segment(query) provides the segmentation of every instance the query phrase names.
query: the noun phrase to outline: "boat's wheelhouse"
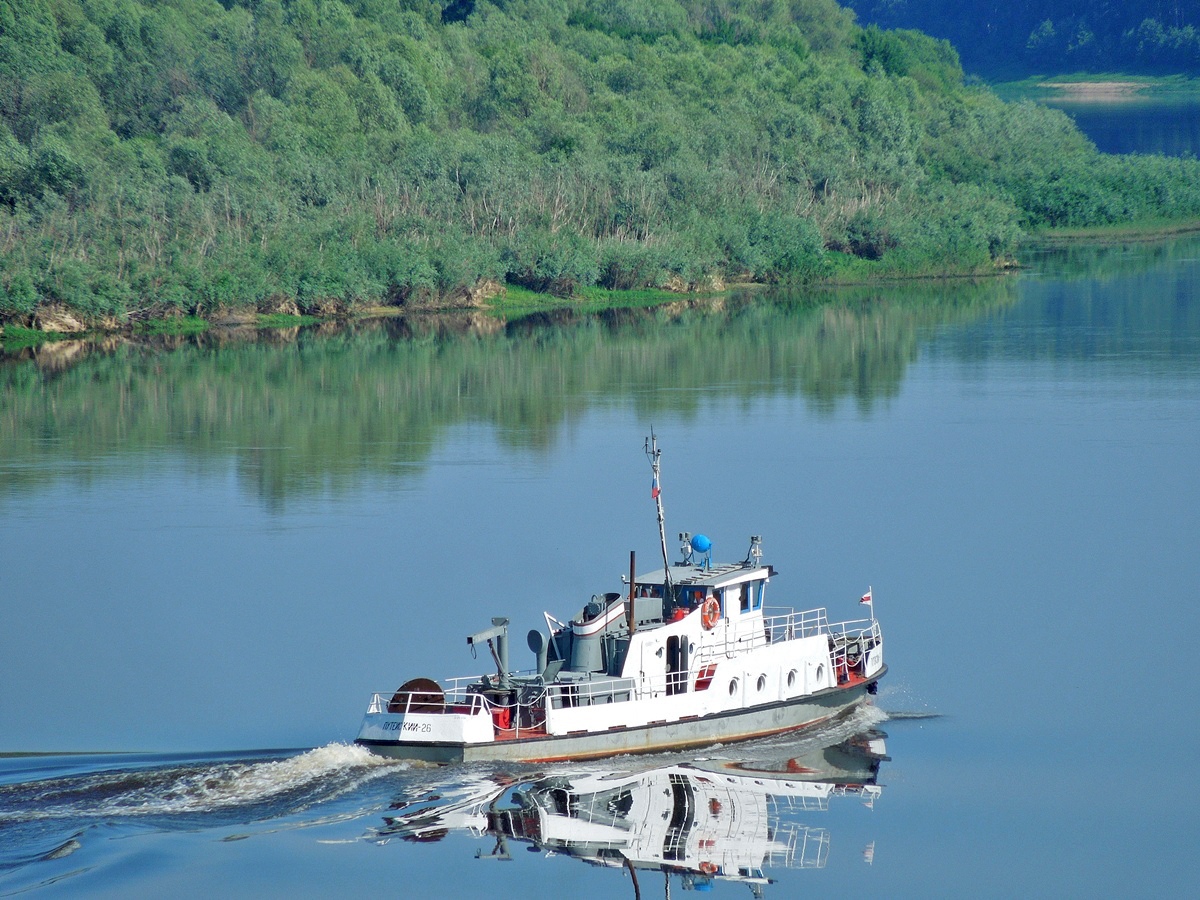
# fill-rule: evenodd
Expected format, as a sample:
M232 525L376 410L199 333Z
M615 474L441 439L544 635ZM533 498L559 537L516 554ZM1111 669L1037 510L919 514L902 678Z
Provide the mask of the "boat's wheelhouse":
M645 624L679 620L690 612L701 608L709 597L716 601L721 619L731 619L762 610L767 583L774 570L767 566L748 567L744 564L734 564L714 568L690 565L671 566L670 583L666 584L666 570L661 569L641 575L635 580L633 594L638 623Z

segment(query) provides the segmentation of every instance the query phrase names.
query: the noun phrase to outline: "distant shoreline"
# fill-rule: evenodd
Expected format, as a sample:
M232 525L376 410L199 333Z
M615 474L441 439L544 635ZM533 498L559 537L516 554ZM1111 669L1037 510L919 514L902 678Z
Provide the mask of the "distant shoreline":
M1032 99L1044 101L1106 104L1148 100L1185 99L1200 97L1200 80L1181 76L1141 76L1114 73L1104 76L1091 76L1075 74L1036 76L1013 82L995 82L988 86L1004 100Z
M1053 90L1068 99L1094 102L1110 102L1131 99L1154 85L1145 82L1125 81L1047 81L1040 84L1041 88Z
M328 322L380 319L413 315L460 315L493 320L497 325L535 314L548 314L565 308L585 314L623 308L651 307L724 296L733 290L764 289L767 284L739 282L704 291L680 293L658 289L610 290L594 287L584 288L568 297L535 292L511 285L485 302L469 306L455 305L408 308L402 306L364 305L329 316L261 314L249 309L233 318L190 316L87 327L66 333L0 322L0 359L41 346L56 344L74 354L88 341L111 339L159 339L167 342L207 332L230 337L277 331L295 335L300 328ZM1110 244L1152 242L1200 232L1200 219L1169 219L1076 228L1058 228L1029 232L1021 246L1044 248L1077 244ZM846 271L807 286L814 291L861 285L927 280L947 281L962 278L1002 277L1022 267L1008 259L989 271L934 271L919 273L881 273L857 278ZM37 755L0 752L0 759L16 755Z
M129 755L135 751L2 751L0 755L0 759L39 758L48 757L71 756L104 755Z
M1085 244L1099 246L1132 243L1150 243L1200 232L1200 221L1180 221L1137 225L1122 224L1069 229L1061 228L1031 233L1026 239L1025 246L1043 248Z

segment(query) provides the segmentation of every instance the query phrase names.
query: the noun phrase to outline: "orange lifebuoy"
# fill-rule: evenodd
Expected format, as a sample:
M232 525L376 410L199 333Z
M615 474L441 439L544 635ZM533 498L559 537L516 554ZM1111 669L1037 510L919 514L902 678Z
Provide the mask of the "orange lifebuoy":
M701 610L701 619L703 627L707 630L711 630L716 624L720 617L720 607L718 602L715 598L710 596L705 600Z
M710 875L716 874L718 870L718 865L708 861L699 863L699 869L703 874Z

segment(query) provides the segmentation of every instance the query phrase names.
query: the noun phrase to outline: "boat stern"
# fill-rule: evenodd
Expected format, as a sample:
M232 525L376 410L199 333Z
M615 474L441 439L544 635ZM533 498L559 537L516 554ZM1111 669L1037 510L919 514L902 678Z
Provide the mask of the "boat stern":
M377 693L373 696L354 742L382 756L438 762L450 762L462 759L464 746L491 743L494 739L493 720L483 703L460 706L447 705L438 709L403 709L397 712L395 703L389 703L387 695Z

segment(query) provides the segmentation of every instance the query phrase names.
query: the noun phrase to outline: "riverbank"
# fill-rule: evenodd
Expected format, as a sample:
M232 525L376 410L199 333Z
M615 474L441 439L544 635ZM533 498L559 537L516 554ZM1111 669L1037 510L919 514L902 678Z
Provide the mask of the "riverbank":
M1122 224L1072 229L1054 229L1030 235L1025 244L1025 249L1039 249L1086 244L1099 246L1126 243L1151 243L1177 236L1200 233L1200 220Z
M1047 81L1041 83L1040 88L1055 91L1066 98L1083 101L1108 102L1131 99L1139 92L1147 89L1147 85L1138 82L1124 81L1084 82Z
M1048 76L1035 76L1018 81L991 84L991 88L998 96L1007 101L1030 99L1042 101L1092 103L1104 104L1151 100L1200 98L1200 80L1181 75L1169 76L1145 76L1114 73L1102 74L1078 73Z
M340 305L323 315L219 310L208 316L186 315L121 322L111 318L90 321L77 316L65 317L53 315L0 326L0 351L13 352L48 343L123 336L131 338L184 337L219 329L226 333L297 329L327 322L392 318L414 315L476 314L506 321L566 309L585 314L614 309L644 308L719 296L734 287L746 288L759 286L746 283L731 285L716 281L690 290L642 289L622 291L595 287L582 288L568 296L538 292L512 285L490 293L487 298L478 302L423 305L419 308L382 304ZM69 322L67 329L54 327L60 321Z
M423 316L470 319L480 328L487 319L501 326L505 323L568 311L574 315L592 315L610 311L642 309L720 300L735 291L755 291L770 288L768 284L746 280L730 282L715 278L691 287L615 290L594 286L580 288L569 295L540 292L510 284L472 303L423 304L416 306L371 304L341 305L324 315L218 310L208 317L189 315L121 322L111 318L88 321L74 316L70 330L56 330L57 315L0 326L0 353L12 354L49 344L69 345L110 340L147 340L183 338L212 333L231 340L269 332L294 333L301 328L323 324ZM874 276L864 267L838 267L828 278L805 285L811 290L879 284L1002 275L1016 266L1007 263L993 272L907 273L891 269L878 271ZM51 323L39 328L37 322Z
M166 340L213 333L223 340L238 340L276 333L281 337L293 336L302 328L334 322L364 321L420 315L468 317L476 328L491 320L499 328L504 323L568 310L573 314L596 314L611 310L648 308L719 299L734 291L765 289L765 284L743 281L730 284L717 280L697 286L627 290L612 290L594 286L580 288L568 296L533 291L516 285L504 286L469 304L423 305L419 308L391 305L337 306L324 315L218 310L209 317L191 315L120 322L110 318L73 326L71 331L11 322L0 327L0 353L10 356L48 344L59 344L67 357L72 347L111 340ZM1124 243L1150 243L1200 231L1200 220L1152 220L1138 223L1073 229L1055 229L1027 235L1021 249L1045 249L1074 245L1114 245ZM1003 260L987 271L936 272L873 268L867 264L835 265L827 278L806 285L811 291L861 285L1001 277L1022 268L1014 260Z

